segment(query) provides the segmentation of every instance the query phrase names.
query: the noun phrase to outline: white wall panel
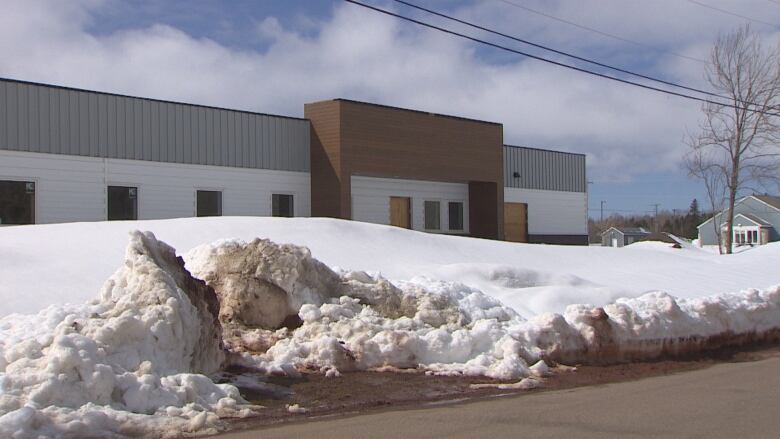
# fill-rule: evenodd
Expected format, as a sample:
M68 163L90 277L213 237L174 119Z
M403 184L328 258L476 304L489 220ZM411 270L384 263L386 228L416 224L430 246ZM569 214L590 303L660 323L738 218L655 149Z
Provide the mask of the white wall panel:
M195 190L200 189L222 190L223 215L271 216L271 194L276 193L293 194L295 216L310 216L310 175L305 172L296 172L167 163L117 159L110 159L9 151L0 151L0 180L36 181L36 223L47 223L106 220L106 189L108 185L138 186L138 219L158 219L195 216Z
M587 194L583 192L572 192L510 188L505 188L504 197L504 202L528 203L528 233L534 235L587 235Z
M388 225L390 221L390 196L411 197L411 207L412 229L417 230L424 230L424 201L440 201L441 232L448 233L468 233L469 229L468 216L469 209L468 202L468 184L399 179L366 177L353 175L351 179L352 215L353 220ZM448 231L448 205L450 201L463 203L464 231Z

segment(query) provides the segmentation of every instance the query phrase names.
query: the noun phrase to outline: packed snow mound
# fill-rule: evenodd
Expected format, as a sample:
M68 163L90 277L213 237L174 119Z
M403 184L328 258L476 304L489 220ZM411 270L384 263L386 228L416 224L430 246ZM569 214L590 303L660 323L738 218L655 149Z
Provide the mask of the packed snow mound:
M546 312L563 313L571 303L589 303L602 307L621 297L638 297L650 291L664 291L677 297L689 298L736 291L748 288L765 288L779 283L780 242L770 243L736 255L720 257L715 250L630 247L624 248L522 244L418 232L389 226L326 218L228 217L201 217L158 220L93 222L0 227L0 317L16 312L34 313L52 304L82 303L90 300L116 268L123 255L128 232L137 229L150 231L183 254L198 246L222 239L241 239L248 242L260 237L279 243L289 243L309 247L316 258L332 268L379 273L392 282L409 280L418 276L466 284L496 298L527 318ZM516 274L507 273L508 282L490 275L494 270L507 265L523 271Z
M298 312L303 324L294 330L283 329L267 335L275 340L265 352L248 352L244 357L245 361L270 373L294 374L304 370L329 373L380 368L416 368L443 374L463 374L507 378L526 375L528 371L523 347L510 334L511 328L523 322L518 315L495 300L464 285L438 282L425 279L399 284L398 288L384 289L385 279L361 280L360 291L365 294L371 285L378 286L377 292L398 292L399 296L378 296L377 306L366 303L359 297L341 296L321 305L304 304Z
M310 250L292 245L279 245L264 239L247 243L233 239L195 248L187 257L192 270L213 287L229 312L220 314L226 329L225 340L230 350L241 355L242 364L258 367L270 373L296 374L305 371L317 371L335 375L340 371L393 368L416 368L441 374L464 374L509 379L533 375L532 365L545 358L552 361L604 363L682 355L756 340L758 334L773 334L780 325L780 293L777 287L763 291L751 290L696 299L679 299L658 291L633 299L619 299L607 306L571 305L562 314L546 313L526 320L498 300L464 284L419 277L406 281L391 282L379 275L356 271L333 271L312 257ZM490 270L474 269L474 276L485 275L509 288L560 282L560 276L546 275L511 267L496 267ZM264 294L246 294L247 284L254 293L260 288L271 288L283 307ZM572 285L588 285L586 281L571 276L564 280ZM297 324L280 325L293 321L288 313L297 312ZM264 316L251 324L250 318L257 315ZM237 321L230 316L246 316Z
M340 280L336 274L321 262L313 258L307 248L293 245L279 245L267 240L256 239L249 243L237 241L228 241L197 247L188 254L188 267L197 278L202 279L218 293L220 302L220 321L232 322L269 329L277 329L291 316L296 316L302 304L323 304L336 289Z
M219 304L214 293L206 284L191 277L171 247L159 241L150 233L133 232L126 250L124 265L105 283L98 299L81 306L49 307L34 315L11 315L0 320L0 437L82 437L110 435L136 435L155 431L156 435L172 434L212 426L220 414L236 413L243 400L234 386L216 384L204 375L218 371L225 359L217 316ZM162 418L148 415L166 415Z

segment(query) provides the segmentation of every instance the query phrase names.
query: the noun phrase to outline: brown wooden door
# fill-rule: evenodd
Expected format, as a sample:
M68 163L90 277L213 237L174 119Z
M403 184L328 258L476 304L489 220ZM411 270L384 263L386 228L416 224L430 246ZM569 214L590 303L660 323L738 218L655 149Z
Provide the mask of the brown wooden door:
M409 197L390 197L390 224L394 226L411 229L411 218L410 214L411 200Z
M505 203L504 208L504 217L505 239L512 242L528 242L527 215L527 203Z

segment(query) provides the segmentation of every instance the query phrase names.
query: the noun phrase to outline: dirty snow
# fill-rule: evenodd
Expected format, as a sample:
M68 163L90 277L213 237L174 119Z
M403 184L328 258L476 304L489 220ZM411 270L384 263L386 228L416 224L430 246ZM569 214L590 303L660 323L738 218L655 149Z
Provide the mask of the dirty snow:
M327 219L195 218L175 220L9 227L0 229L0 318L0 437L141 435L174 436L189 432L214 432L221 416L246 416L251 412L233 385L215 383L227 361L269 373L297 374L309 370L335 377L346 370L416 368L430 373L483 375L517 382L505 388L533 389L549 371L546 361L617 361L649 358L701 349L712 337L748 342L780 327L780 245L772 244L725 258L692 248L676 250L659 243L613 248L526 245L425 234L382 226ZM189 277L173 253L185 254L186 268L213 288ZM136 228L157 233L132 233L128 247L128 231Z
M183 290L186 275L177 264L174 250L148 234L134 233L127 248L124 264L104 285L99 298L81 306L51 306L33 315L13 315L0 320L0 437L96 437L113 434L132 435L154 433L159 436L178 435L182 432L203 430L213 426L220 415L242 416L249 413L240 405L244 402L235 386L214 384L206 375L222 368L225 357L221 345L221 334L209 307L208 298L197 294L208 291L204 285L201 292Z

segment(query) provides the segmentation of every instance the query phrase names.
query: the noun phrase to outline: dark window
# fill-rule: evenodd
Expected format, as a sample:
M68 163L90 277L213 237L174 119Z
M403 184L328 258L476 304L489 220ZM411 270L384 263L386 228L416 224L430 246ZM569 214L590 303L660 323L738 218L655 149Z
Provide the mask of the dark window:
M424 223L425 229L430 230L438 230L441 228L440 215L440 203L437 201L424 201Z
M22 181L0 181L0 225L13 225L34 224L35 220L35 183Z
M108 220L137 220L137 187L113 186L108 186Z
M198 217L213 216L222 216L222 202L221 197L222 193L218 191L197 190L197 203L196 214Z
M448 202L449 220L449 230L460 231L464 230L463 223L463 202Z
M275 217L294 217L293 195L281 194L272 194L272 215Z

